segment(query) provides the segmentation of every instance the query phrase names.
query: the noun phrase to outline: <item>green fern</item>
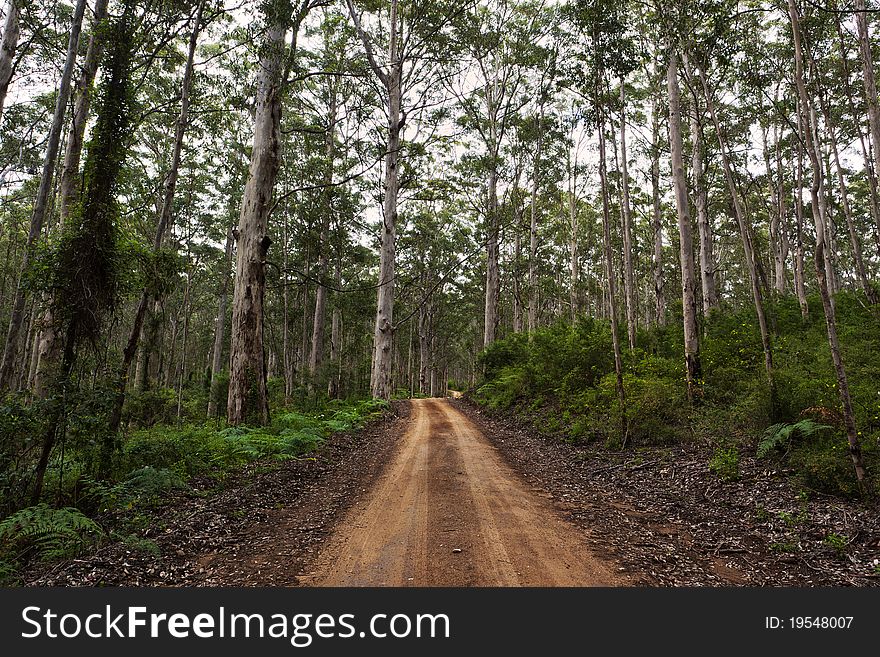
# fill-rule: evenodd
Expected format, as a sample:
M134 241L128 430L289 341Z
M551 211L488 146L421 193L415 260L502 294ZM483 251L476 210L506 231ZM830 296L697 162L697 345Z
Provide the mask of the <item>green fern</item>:
M124 495L129 498L141 500L152 500L161 498L173 490L185 488L186 484L178 474L168 468L155 468L151 466L146 466L130 473L126 480L118 485Z
M787 423L776 424L767 428L758 446L757 453L757 458L765 458L773 451L784 447L786 449L790 448L792 441L796 439L807 439L821 432L832 429L831 426L819 424L809 419L805 419L793 424Z
M103 533L99 525L74 508L54 509L43 503L19 511L0 522L0 547L16 550L23 554L33 549L35 558L46 561L74 556L96 542Z

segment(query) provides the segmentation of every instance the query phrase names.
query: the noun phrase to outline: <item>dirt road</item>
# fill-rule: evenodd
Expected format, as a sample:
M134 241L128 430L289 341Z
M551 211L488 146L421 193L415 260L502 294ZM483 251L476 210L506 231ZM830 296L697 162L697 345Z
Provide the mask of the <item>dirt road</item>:
M299 579L300 584L315 586L606 586L624 584L614 565L596 558L583 531L562 520L546 496L529 488L489 443L473 423L443 399L412 400L412 412L406 433L374 487L353 505L338 524L313 564L305 568Z

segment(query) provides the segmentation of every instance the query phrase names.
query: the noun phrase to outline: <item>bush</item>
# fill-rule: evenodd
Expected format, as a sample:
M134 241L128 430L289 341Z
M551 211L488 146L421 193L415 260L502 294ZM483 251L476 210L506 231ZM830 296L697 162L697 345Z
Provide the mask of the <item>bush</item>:
M53 402L39 402L28 406L24 400L13 396L0 401L0 516L11 513L26 504L27 489L31 479L31 461L27 457L39 444L46 430L46 419L49 415L49 405Z
M739 461L740 457L739 452L736 447L731 447L727 448L717 447L709 463L709 471L725 481L733 481L739 478L740 474Z
M493 410L503 410L509 408L519 399L530 391L528 370L523 367L508 366L504 368L496 375L495 380L487 383L479 387L474 395Z
M176 421L177 409L177 399L176 390L169 388L158 388L156 389L130 393L126 396L126 400L123 412L123 423L132 424L137 427L146 428L161 424L169 424Z
M193 475L210 469L215 466L229 467L237 463L243 463L246 459L238 457L215 429L195 426L173 427L162 427L151 429L145 429L134 432L125 443L117 471L128 473L147 466L162 469L170 469L183 476Z
M707 445L724 445L712 457L712 471L724 478L738 476L740 450L756 450L759 457L781 456L809 488L838 495L852 495L857 489L846 445L830 436L841 427L840 401L821 310L803 320L796 298L785 297L766 304L772 335L774 366L772 389L767 381L760 338L753 308L746 302L738 309L718 309L705 320L701 346L702 379L700 401L692 407L687 401L682 353L681 304L671 304L666 325L639 329L637 350L623 353L628 444L670 444L688 440L693 436ZM606 321L585 319L570 327L561 323L527 334L516 334L492 344L479 358L486 371L473 396L478 402L494 410L514 409L542 428L574 442L595 441L617 449L623 444L610 327ZM880 420L880 323L862 294L843 292L836 297L841 348L849 376L850 391L866 458L878 451ZM820 308L818 296L809 299L812 308Z
M687 439L689 432L688 407L686 389L673 380L651 377L639 377L627 375L623 378L627 405L627 417L628 439L637 444L673 444ZM615 405L619 405L619 401L615 398Z
M256 459L267 457L283 459L297 457L318 447L323 440L334 432L354 430L365 422L385 412L389 407L387 402L379 400L365 400L354 402L333 402L319 413L311 414L290 410L275 415L269 427L238 426L217 430L212 424L175 427L162 426L134 432L124 446L117 472L129 473L148 467L172 472L184 478L203 473L235 467Z
M810 440L802 442L794 446L790 454L789 463L796 471L804 486L817 492L846 497L857 497L860 493L852 462L846 437L833 432L822 432L814 435ZM867 461L876 461L876 449L867 444L864 453Z
M528 355L528 337L524 334L515 334L505 339L497 341L489 345L478 357L477 363L483 367L487 379L491 379L498 375L502 369L523 363Z

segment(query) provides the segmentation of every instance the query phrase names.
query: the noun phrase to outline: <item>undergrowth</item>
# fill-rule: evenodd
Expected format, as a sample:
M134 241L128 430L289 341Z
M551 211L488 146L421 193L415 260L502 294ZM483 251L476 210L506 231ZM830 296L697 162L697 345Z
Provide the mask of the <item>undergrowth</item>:
M752 456L779 461L795 473L803 490L850 497L858 493L843 426L836 380L831 361L819 298L810 298L811 316L803 320L796 300L785 298L767 304L767 312L775 331L773 338L774 376L772 389L767 381L760 338L753 309L717 309L702 323L701 349L702 374L693 406L687 401L680 308L668 316L664 325L639 330L636 350L622 353L625 409L621 409L616 385L610 323L584 317L573 326L561 323L526 334L514 334L489 346L480 356L485 378L469 393L474 400L494 411L517 414L532 421L539 431L575 443L591 443L618 450L624 443L631 446L674 445L695 442L708 446L708 469L726 482L740 477L740 459ZM880 477L880 326L873 308L859 295L843 292L836 297L839 334L863 450L875 488Z
M212 421L180 425L159 424L129 431L115 457L110 478L97 478L95 467L95 441L76 440L78 427L68 432L68 449L54 453L46 478L46 500L24 508L7 508L7 517L0 522L0 583L14 583L22 568L35 562L48 562L74 557L107 540L120 540L133 549L154 553L159 547L138 533L151 522L151 514L177 494L188 489L195 476L220 483L231 472L259 459L272 463L306 457L334 433L356 430L387 411L389 403L380 400L332 401L313 411L286 409L275 414L269 427L222 427ZM28 427L35 409L19 403L0 407L0 428ZM11 466L4 471L7 485L20 484ZM7 506L15 498L6 498Z

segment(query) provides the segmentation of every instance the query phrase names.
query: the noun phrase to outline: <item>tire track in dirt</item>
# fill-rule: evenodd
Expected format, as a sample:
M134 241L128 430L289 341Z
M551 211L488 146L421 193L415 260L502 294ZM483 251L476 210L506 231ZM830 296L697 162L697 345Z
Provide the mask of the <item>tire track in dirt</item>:
M613 564L600 558L591 549L588 535L561 518L546 497L528 487L472 422L443 399L412 400L412 416L401 442L374 486L343 517L313 563L305 567L298 583L309 586L607 586L627 584Z

